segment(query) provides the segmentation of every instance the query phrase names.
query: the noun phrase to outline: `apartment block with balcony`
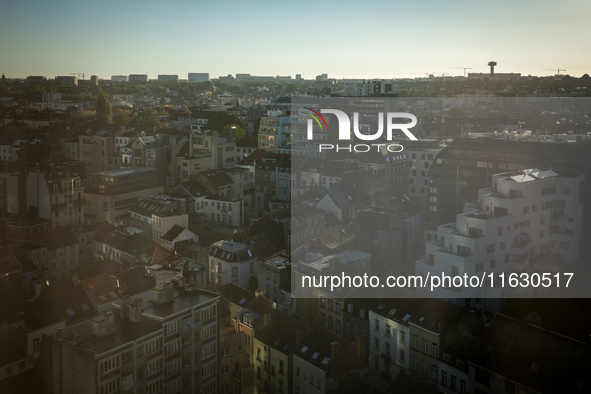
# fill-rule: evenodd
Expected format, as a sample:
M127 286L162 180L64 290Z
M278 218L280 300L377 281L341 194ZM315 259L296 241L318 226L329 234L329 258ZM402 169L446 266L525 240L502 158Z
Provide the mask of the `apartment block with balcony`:
M438 226L437 239L426 244L426 258L416 262L415 269L418 274L425 275L429 272L450 275L480 275L484 272L532 272L536 270L543 272L555 272L562 266L575 262L579 259L582 207L581 195L583 175L569 177L560 175L552 171L541 171L537 168L492 175L492 188L480 189L478 201L465 204L464 213L457 215L455 222ZM502 289L485 286L481 289L453 288L440 288L431 295L444 298L464 299L475 308L482 309L487 298L503 298Z
M218 357L217 314L218 295L203 290L181 291L169 283L158 287L141 297L134 298L124 297L115 305L115 312L99 316L55 333L43 335L39 363L47 367L41 372L44 382L54 393L86 392L107 393L115 392L128 393L140 392L149 393L217 393L217 361Z

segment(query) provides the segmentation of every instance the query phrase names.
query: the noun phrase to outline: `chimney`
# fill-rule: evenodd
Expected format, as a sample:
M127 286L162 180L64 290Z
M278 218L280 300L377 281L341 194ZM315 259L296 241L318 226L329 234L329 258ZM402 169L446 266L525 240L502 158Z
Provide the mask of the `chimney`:
M138 324L141 320L141 315L143 304L143 297L139 297L135 299L133 303L128 306L129 310L129 318L131 322L138 322Z
M152 302L159 305L171 302L173 302L173 296L174 296L172 283L168 282L160 286L154 287L153 297Z
M92 333L94 337L101 337L109 335L113 333L115 328L114 320L114 316L111 311L106 315L102 316L98 316L92 319Z
M255 291L255 295L258 299L260 297L264 297L264 291L261 289L259 289Z
M64 330L60 328L61 329L58 329L55 333L55 338L59 340L61 340L63 338Z
M80 284L80 281L77 275L73 275L72 278L72 282L74 286L76 286Z
M128 309L128 305L130 305L132 301L131 302L131 297L128 295L124 295L120 297L121 303L120 315L121 319L124 319L128 318L129 314Z

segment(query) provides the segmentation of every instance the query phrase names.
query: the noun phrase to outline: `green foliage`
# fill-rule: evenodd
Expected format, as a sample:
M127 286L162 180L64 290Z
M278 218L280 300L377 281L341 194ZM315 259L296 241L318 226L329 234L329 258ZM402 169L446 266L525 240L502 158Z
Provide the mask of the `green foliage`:
M299 88L298 84L294 83L289 83L287 86L286 91L291 93L296 92Z
M131 111L129 110L120 110L114 114L113 119L113 123L119 125L127 126L131 120Z
M208 121L207 126L206 126L208 130L213 130L222 133L224 132L224 128L229 125L234 125L243 129L245 129L245 125L243 121L238 117L234 115L227 111L219 111L212 119Z
M244 137L245 135L245 130L241 127L237 125L231 124L233 125L228 125L224 127L222 134L222 136L229 138L233 137L240 138Z
M112 117L111 106L108 99L108 96L103 92L98 96L96 104L96 120L100 122L111 123L112 121Z

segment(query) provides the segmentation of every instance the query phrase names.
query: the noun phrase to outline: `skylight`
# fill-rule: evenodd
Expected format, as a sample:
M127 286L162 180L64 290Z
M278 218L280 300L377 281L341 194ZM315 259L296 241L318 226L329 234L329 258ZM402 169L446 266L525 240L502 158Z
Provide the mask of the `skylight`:
M330 361L331 360L327 357L325 357L322 362L323 365L327 365Z
M378 307L379 310L383 310L385 306L386 305L382 303L382 305L381 303Z
M75 313L74 313L73 309L69 308L66 311L67 315L70 317L74 316Z
M312 356L313 359L317 359L319 355L318 351L317 353L316 351Z
M86 312L87 311L89 311L89 308L87 304L86 303L82 303L84 304L81 304L81 309Z
M302 353L306 353L306 352L308 349L307 345L306 347L305 345L301 350Z

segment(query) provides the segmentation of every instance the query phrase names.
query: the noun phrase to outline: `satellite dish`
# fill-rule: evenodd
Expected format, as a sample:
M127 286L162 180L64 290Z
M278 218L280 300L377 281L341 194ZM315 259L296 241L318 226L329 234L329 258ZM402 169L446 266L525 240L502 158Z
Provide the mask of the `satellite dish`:
M50 284L48 280L46 280L46 285L49 286Z
M274 310L275 309L277 308L277 304L274 302L272 306Z

